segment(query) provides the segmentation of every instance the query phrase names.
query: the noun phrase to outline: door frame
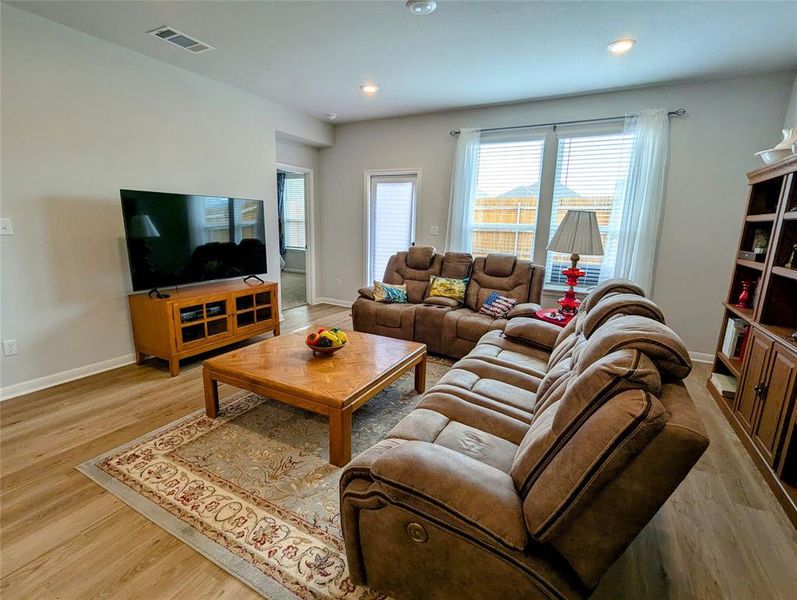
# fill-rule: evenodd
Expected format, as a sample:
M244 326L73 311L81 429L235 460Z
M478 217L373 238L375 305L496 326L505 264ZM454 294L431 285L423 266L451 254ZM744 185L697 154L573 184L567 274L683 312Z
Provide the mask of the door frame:
M366 170L364 174L363 246L364 252L362 281L366 288L374 283L369 281L371 244L370 237L371 213L371 178L375 176L401 176L412 175L416 177L415 192L413 203L413 211L411 239L412 244L415 240L417 231L418 207L421 190L421 182L422 168L391 169L376 169Z
M305 175L305 229L306 245L305 268L306 290L307 305L316 304L316 261L315 224L314 220L315 212L314 177L313 169L277 161L276 170L286 171Z

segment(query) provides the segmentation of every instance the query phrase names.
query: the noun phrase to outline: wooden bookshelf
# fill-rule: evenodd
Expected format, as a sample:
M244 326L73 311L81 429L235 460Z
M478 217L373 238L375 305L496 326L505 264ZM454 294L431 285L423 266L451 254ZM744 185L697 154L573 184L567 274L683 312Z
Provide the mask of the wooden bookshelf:
M797 341L791 336L797 329L797 268L786 268L797 240L797 155L748 173L749 191L747 208L739 238L738 251L754 252L754 245L761 247L761 238L768 237L767 249L753 261L734 256L733 271L726 301L722 304L723 318L714 361L714 371L737 378L737 392L734 398L724 398L709 379L706 385L796 527L797 523L797 431ZM742 320L746 329L743 351L733 357L722 351L726 328L730 319ZM740 293L747 282L752 283L751 298L747 306L738 306Z

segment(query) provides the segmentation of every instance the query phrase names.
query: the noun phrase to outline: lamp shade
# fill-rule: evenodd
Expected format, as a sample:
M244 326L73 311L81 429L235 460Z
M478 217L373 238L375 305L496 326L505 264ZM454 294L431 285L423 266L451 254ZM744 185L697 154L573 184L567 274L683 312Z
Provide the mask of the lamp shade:
M603 255L604 253L595 211L568 210L564 218L547 247L548 250L565 254L592 255Z
M149 215L135 215L130 218L128 225L128 233L129 237L134 239L143 238L160 237L159 232L152 221Z

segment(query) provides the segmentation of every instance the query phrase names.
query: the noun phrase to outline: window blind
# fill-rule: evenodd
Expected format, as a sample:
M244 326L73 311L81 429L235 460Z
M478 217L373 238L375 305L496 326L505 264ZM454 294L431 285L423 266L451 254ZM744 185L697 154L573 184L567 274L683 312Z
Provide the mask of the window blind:
M369 283L377 279L381 281L390 256L399 251L405 251L413 241L415 215L416 175L381 175L370 177L370 198Z
M477 257L493 252L515 254L524 258L531 258L533 250L539 195L544 138L516 141L500 141L492 142L483 139L479 149L478 166L472 223L471 253Z
M632 137L621 133L608 134L559 136L551 214L550 233L551 238L569 209L590 210L596 212L604 249L604 256L583 256L578 265L587 274L580 281L580 287L589 287L597 284L601 278L601 270L611 273L616 255L619 230L622 218L622 200L630 166L633 143ZM570 264L569 255L547 252L546 278L548 284L565 285L566 279L560 272Z
M288 176L285 181L284 216L285 246L292 248L305 249L306 245L305 230L305 187L304 176L292 177Z

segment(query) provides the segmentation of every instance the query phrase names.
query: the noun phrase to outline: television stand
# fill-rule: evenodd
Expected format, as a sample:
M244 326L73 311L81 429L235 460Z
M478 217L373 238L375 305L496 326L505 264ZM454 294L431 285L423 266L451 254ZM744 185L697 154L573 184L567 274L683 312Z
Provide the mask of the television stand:
M169 294L165 294L161 292L158 288L152 288L147 294L147 295L150 299L154 295L156 298L161 299L169 298L170 296Z
M253 279L261 283L265 283L265 281L258 276L256 275L248 275L243 279L244 283L251 279Z
M280 334L278 296L278 285L272 282L248 283L244 279L198 285L172 290L167 294L155 289L149 292L129 295L129 302L137 364L142 364L148 355L168 361L170 374L175 377L180 371L179 360L245 340L249 338L271 332L276 336Z

